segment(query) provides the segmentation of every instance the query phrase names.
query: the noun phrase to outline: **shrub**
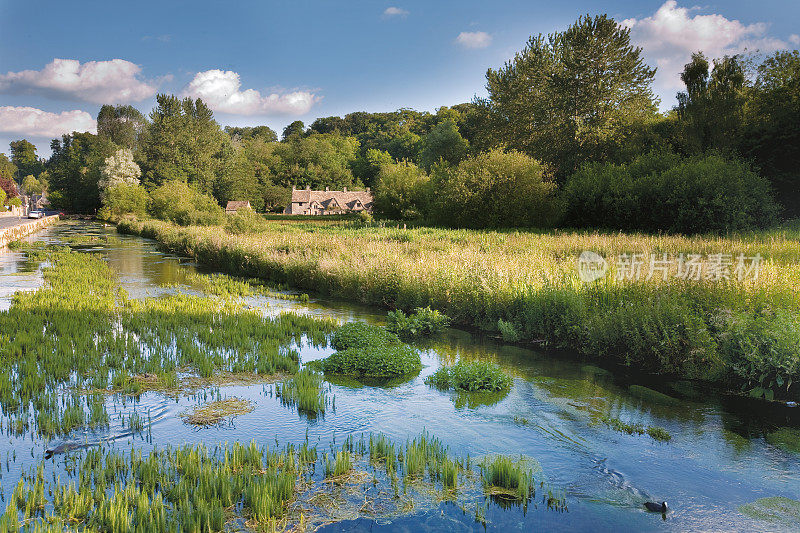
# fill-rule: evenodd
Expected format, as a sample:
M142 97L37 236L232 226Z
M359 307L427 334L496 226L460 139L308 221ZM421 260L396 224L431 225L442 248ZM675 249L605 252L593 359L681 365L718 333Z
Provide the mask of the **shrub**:
M768 182L754 172L746 163L716 154L703 155L684 159L670 152L651 152L625 164L602 163L586 164L569 179L564 187L563 198L565 207L564 224L575 227L600 227L627 230L662 231L687 233L735 231L770 226L776 219L778 209L772 197Z
M350 348L359 349L365 349L375 346L399 344L401 343L400 339L394 334L381 327L370 325L363 322L351 322L340 327L334 332L331 342L332 347L337 350L345 350Z
M256 213L253 209L247 208L240 209L234 214L228 216L225 226L226 233L240 235L238 234L258 233L263 232L267 227L267 222L264 217Z
M102 206L98 213L98 218L111 221L115 221L119 220L126 215L132 215L138 218L144 218L147 214L147 205L150 198L144 188L138 185L121 184L111 187L104 192Z
M417 372L422 369L419 353L409 346L402 344L378 345L362 348L350 348L336 352L327 358L319 361L318 366L327 374L335 374L358 377L375 378L384 378L404 376Z
M497 364L486 362L460 362L450 367L445 366L440 368L432 375L426 378L425 382L430 385L443 390L452 389L471 392L478 391L500 391L509 389L512 384L511 378L504 373Z
M183 226L196 225L219 225L225 222L225 212L214 199L202 193L184 182L178 181L172 181L164 184L152 191L151 198L150 211L153 216L160 219L174 222Z
M553 222L558 210L555 194L556 185L546 179L543 166L537 161L521 153L512 151L493 150L464 160L457 167L439 166L434 169L431 186L430 217L432 221L446 226L466 228L487 228L547 226Z
M723 351L729 358L728 363L735 377L743 381L743 389L748 390L754 396L772 399L776 393L788 395L792 390L792 385L800 376L800 317L790 311L779 309L773 312L762 312L754 316L743 313L737 313L732 316L727 329L721 336Z
M387 330L400 336L408 337L425 336L429 336L442 331L449 326L450 320L447 316L429 307L423 308L416 308L413 313L407 315L401 310L389 312L387 316Z
M410 162L404 162L383 165L379 171L376 180L374 203L375 212L383 217L397 220L418 218L425 208L426 188L430 179L425 171Z

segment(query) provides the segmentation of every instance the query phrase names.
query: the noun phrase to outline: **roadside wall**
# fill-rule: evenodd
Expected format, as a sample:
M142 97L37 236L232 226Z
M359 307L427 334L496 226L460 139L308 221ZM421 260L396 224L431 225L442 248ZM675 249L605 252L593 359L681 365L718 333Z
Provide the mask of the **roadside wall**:
M33 219L12 227L0 230L0 250L4 249L11 241L18 240L58 221L59 215L52 215L39 219Z

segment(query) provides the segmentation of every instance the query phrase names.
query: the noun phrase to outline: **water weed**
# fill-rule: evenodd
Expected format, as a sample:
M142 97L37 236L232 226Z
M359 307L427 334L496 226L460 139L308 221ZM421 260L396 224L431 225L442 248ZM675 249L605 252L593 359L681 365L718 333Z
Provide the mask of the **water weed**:
M401 310L389 312L387 316L387 330L402 337L411 338L422 336L430 336L445 330L450 325L450 319L438 311L431 309L429 306L416 308L413 312L407 315Z
M513 382L511 378L502 371L499 365L490 362L477 361L459 362L454 365L441 367L433 374L427 377L424 382L441 390L454 389L458 391L475 392L481 391L488 392L496 392L510 389Z
M207 403L184 412L180 415L186 423L198 426L207 426L216 425L240 415L246 414L254 410L254 406L250 401L234 397Z
M627 423L615 418L605 416L600 419L602 423L619 432L626 433L630 435L642 435L646 434L655 440L663 442L671 441L672 437L666 429L658 426L650 426L646 427L640 424L635 424Z
M317 373L308 369L302 369L291 378L276 385L276 394L284 405L296 406L299 412L308 415L324 414L329 401L327 393L323 388L323 378Z

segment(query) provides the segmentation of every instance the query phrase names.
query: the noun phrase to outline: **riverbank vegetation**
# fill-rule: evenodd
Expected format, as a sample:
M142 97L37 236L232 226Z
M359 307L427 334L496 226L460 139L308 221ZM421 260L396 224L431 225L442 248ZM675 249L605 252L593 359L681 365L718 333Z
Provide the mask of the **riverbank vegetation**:
M797 396L800 373L800 265L797 261L797 230L792 228L718 236L695 237L595 232L494 232L424 228L402 229L337 221L299 222L269 221L268 230L253 236L231 236L219 227L183 227L159 221L130 219L119 224L118 230L156 239L165 250L195 258L202 263L231 273L274 281L319 294L405 311L428 306L448 316L455 325L465 326L514 336L513 340L575 350L587 356L656 373L671 373L715 382L767 398ZM650 257L724 254L762 257L758 276L739 280L731 270L727 279L679 279L674 264L666 279L660 274L649 278L620 275L626 264L617 264L621 254L638 254L645 263ZM608 274L593 283L580 282L576 257L584 250L593 250L608 262Z

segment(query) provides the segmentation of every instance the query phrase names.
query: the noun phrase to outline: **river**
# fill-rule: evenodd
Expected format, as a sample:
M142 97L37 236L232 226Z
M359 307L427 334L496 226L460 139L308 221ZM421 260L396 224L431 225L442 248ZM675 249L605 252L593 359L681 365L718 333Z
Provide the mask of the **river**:
M133 407L146 415L150 427L137 436L122 431L122 414L133 401L108 398L111 427L100 434L78 432L68 442L107 442L114 447L148 450L156 446L202 442L210 446L227 442L302 442L306 437L325 446L350 434L381 432L401 443L426 429L449 446L454 453L476 457L496 452L537 458L551 485L565 492L568 512L555 512L544 507L487 507L485 526L453 503L438 503L390 520L375 521L356 518L324 526L324 531L458 531L501 530L614 531L796 531L797 524L756 520L739 512L740 506L764 497L781 496L800 500L800 455L775 444L774 434L800 436L800 409L725 395L685 381L675 382L597 366L565 354L553 354L505 344L476 333L454 329L418 345L425 367L418 377L395 386L376 387L333 381L334 409L313 420L283 406L265 385L224 387L224 394L250 399L257 408L227 425L198 429L183 423L178 413L205 400L203 394L175 399L151 392L142 395ZM67 236L115 236L107 242L72 245L77 250L101 255L113 267L131 298L149 298L177 289L164 286L184 283L185 271L209 272L189 260L160 252L154 242L137 237L117 235L114 228L91 222L65 222L41 231L29 239L56 242ZM430 388L423 381L442 364L460 359L493 360L514 377L513 387L505 397L482 401ZM2 475L2 493L7 503L22 471L39 462L47 449L59 444L28 435L17 437L6 435L0 443L0 458L7 462ZM381 324L385 316L382 311L313 298L307 303L259 297L247 302L272 314L286 309L333 317L341 321L360 320ZM8 309L15 291L36 289L43 281L38 266L27 263L22 253L0 253L0 309ZM598 421L604 415L647 426L662 426L673 436L670 442L659 442L646 435L623 434ZM646 512L642 502L666 500L672 510L664 516ZM301 361L305 362L329 355L333 350L300 346ZM632 394L630 385L645 386L668 395L669 399ZM68 455L55 455L47 467L57 472L68 462Z

